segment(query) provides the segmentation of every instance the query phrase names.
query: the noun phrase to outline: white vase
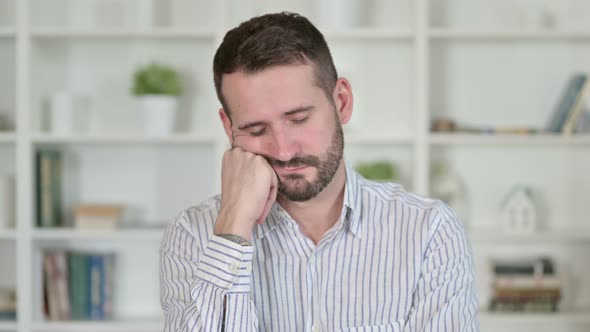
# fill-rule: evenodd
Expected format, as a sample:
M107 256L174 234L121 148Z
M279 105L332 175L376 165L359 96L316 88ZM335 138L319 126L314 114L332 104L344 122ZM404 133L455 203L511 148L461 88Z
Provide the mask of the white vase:
M77 133L85 133L89 131L90 127L90 120L89 103L88 98L79 95L75 95L68 92L58 92L51 97L50 106L49 128L52 133L59 135Z
M164 136L170 134L174 131L177 108L178 101L176 97L160 95L146 95L138 98L139 102L139 110L143 119L143 130L146 135L153 136Z

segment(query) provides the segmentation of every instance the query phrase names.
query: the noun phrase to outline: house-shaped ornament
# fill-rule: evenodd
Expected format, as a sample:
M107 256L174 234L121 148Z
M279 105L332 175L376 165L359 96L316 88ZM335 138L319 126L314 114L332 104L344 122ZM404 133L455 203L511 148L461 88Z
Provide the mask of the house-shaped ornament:
M528 187L519 185L514 187L505 198L503 201L501 214L502 224L502 229L505 233L512 234L531 234L535 232L537 228L537 213L531 189Z

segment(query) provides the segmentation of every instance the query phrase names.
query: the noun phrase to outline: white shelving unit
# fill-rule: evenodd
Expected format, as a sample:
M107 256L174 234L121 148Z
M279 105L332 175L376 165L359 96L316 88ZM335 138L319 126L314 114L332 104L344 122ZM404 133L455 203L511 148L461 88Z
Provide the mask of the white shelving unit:
M288 10L300 12L319 24L330 45L339 74L349 78L354 88L356 118L345 128L347 160L388 159L398 163L402 185L419 194L429 194L430 164L445 159L470 189L470 210L464 221L473 244L481 309L482 331L506 330L525 331L587 331L590 325L590 270L583 262L590 246L590 231L585 205L590 193L590 135L494 135L429 133L431 118L445 116L466 124L493 126L544 126L571 72L590 69L590 3L575 1L417 0L350 0L361 3L362 20L345 28L322 26L312 0L181 1L151 0L0 0L0 73L0 87L0 111L15 115L16 131L0 133L0 174L17 175L16 230L0 231L0 244L15 252L6 263L16 269L15 276L0 274L0 283L18 287L18 322L0 322L0 331L160 331L164 322L159 305L158 250L163 230L159 227L183 209L219 192L220 176L219 164L227 143L217 117L218 104L213 87L212 56L226 29L258 13ZM48 322L42 315L41 253L48 248L115 251L120 262L114 322ZM572 283L564 289L563 312L552 314L499 314L486 312L490 277L486 267L490 256L553 255ZM35 226L34 151L47 145L61 150L64 157L64 208L67 213L76 203L111 200L129 206L122 230L101 232L67 229L40 229ZM142 135L129 91L134 68L151 60L164 61L182 70L185 89L181 104L178 134L151 139ZM514 237L499 232L497 211L503 195L516 183L530 184L542 197L543 226L537 235ZM57 90L68 90L91 97L95 125L89 133L57 136L42 129L47 98ZM543 8L554 16L554 28L545 28L526 21L528 11Z
M149 332L161 331L164 323L165 322L157 320L151 321L147 321L143 319L139 319L137 320L118 321L98 322L51 322L37 323L33 325L33 329L37 331L54 332L99 331L104 331L127 332L131 331L136 332L144 331Z

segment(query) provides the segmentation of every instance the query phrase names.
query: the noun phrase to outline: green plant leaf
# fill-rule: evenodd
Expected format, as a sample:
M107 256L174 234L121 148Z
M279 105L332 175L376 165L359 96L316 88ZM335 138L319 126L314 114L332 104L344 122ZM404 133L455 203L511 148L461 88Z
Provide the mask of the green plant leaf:
M132 92L136 95L146 95L150 94L179 96L182 92L182 86L177 72L172 67L160 64L154 62L146 66L137 69L134 74Z

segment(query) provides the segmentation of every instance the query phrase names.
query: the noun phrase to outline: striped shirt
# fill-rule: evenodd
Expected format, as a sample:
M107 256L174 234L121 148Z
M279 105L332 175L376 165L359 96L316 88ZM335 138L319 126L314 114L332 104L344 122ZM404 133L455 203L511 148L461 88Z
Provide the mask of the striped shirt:
M397 184L369 182L347 166L343 210L339 221L328 231L317 245L301 233L296 222L275 202L264 224L256 225L253 231L252 246L242 246L212 234L220 206L220 196L215 197L182 212L167 228L161 247L160 277L161 281L161 302L165 315L165 331L372 331L478 331L477 302L474 286L474 268L470 245L463 227L453 211L440 201L424 198L407 192Z

